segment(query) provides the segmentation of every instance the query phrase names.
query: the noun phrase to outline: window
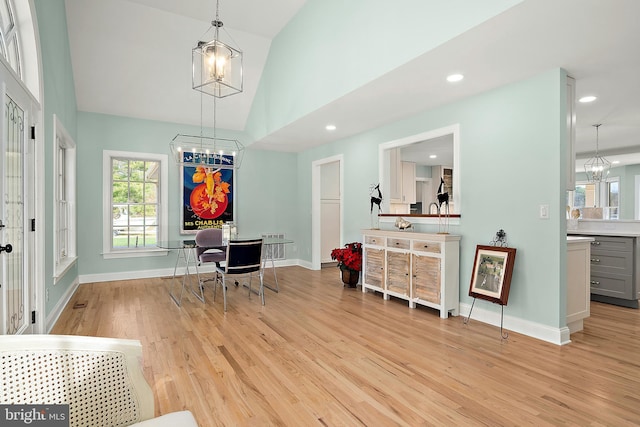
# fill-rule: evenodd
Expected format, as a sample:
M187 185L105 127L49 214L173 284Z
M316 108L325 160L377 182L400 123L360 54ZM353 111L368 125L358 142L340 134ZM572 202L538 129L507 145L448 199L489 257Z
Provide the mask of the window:
M105 257L110 258L153 255L159 253L156 243L167 235L166 225L167 209L166 205L167 193L167 167L168 157L164 155L124 152L104 151L103 160L103 179L105 187L103 248Z
M598 183L578 182L573 192L567 192L567 205L570 209L572 214L577 209L579 213L579 218L596 218L584 215L584 208L598 208L602 207L602 212L596 217L603 219L619 219L619 207L620 203L619 198L620 188L619 177L612 177L603 182Z
M54 248L54 282L64 275L76 260L76 219L75 212L76 202L75 198L76 176L76 150L74 142L56 116L54 115L54 144L55 161L53 165L54 171L54 225L55 229Z
M605 204L605 212L604 219L619 219L619 207L620 203L619 198L619 178L609 178L603 187L605 192L604 196Z
M586 207L595 207L597 202L596 199L596 185L593 183L580 182L576 184L575 190L573 193L573 203L567 203L575 209L581 210Z
M15 25L14 12L14 6L13 1L0 1L0 53L4 59L8 62L19 78L22 79L22 71L20 49L20 43L17 26Z

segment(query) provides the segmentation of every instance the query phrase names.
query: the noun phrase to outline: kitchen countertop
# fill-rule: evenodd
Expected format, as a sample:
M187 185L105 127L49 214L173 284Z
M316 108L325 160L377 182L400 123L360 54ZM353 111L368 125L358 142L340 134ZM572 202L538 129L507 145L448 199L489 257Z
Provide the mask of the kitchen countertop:
M571 236L607 236L630 237L640 237L640 232L619 231L611 230L567 230L568 237Z
M567 243L572 243L585 242L583 241L589 242L594 241L594 238L590 237L580 236L576 236L568 235L567 238Z

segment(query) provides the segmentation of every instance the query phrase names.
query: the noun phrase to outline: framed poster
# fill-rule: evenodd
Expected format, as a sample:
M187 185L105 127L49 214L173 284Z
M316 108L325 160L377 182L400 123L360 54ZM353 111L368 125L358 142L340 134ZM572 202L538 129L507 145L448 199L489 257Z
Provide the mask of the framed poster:
M185 157L181 170L181 234L195 234L199 229L212 228L221 228L223 223L234 220L234 204L235 172L233 168L233 156L228 155L191 153L183 153ZM194 167L188 164L194 162Z
M516 248L477 245L472 276L469 293L469 296L486 300L502 305L506 305L508 298L516 251Z

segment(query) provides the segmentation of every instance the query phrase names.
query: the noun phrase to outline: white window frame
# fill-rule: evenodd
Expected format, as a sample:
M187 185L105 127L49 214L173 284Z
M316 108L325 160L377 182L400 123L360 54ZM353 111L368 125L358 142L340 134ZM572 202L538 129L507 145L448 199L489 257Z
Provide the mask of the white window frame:
M53 117L54 153L53 171L54 177L54 204L53 213L54 235L53 243L54 247L54 285L77 261L77 254L76 249L77 245L76 188L76 144L54 113Z
M111 248L112 230L112 179L111 164L113 158L136 160L158 161L160 165L160 175L158 183L158 235L157 237L158 241L167 239L168 233L168 155L164 154L103 150L103 157L103 258L107 259L154 256L165 256L167 252L166 249L143 247L139 248L117 249Z

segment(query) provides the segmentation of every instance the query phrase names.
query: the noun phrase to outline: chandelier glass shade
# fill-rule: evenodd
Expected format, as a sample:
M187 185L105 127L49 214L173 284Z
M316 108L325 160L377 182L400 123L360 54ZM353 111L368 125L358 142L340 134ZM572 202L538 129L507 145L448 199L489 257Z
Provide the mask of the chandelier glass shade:
M602 124L593 125L596 129L596 149L594 157L591 158L585 162L584 167L588 182L600 182L608 177L611 167L611 163L605 158L598 154L599 136L599 128Z
M244 153L244 147L239 141L232 139L213 137L178 134L173 139L170 144L171 151L176 163L191 167L195 167L199 166L220 169L235 169L240 167Z

